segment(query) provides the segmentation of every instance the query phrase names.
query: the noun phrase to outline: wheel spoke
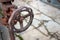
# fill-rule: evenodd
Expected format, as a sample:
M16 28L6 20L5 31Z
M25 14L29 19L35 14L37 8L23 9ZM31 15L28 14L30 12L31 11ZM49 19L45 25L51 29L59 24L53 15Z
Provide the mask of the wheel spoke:
M28 17L29 16L31 15L29 14L23 16L24 19Z
M19 21L20 25L20 28L23 29L23 20L21 20Z

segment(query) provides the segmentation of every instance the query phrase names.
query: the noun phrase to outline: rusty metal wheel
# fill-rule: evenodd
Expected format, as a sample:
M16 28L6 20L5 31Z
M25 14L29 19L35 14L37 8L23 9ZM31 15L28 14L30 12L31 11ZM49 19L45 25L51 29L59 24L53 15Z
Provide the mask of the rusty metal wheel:
M32 23L34 16L32 9L28 7L20 7L20 8L13 12L10 18L8 24L9 22L9 25L13 28L14 32L18 32L17 33L25 31L27 28L28 30L28 28ZM14 24L15 26L16 22L15 25L13 20L18 21L20 25L20 29L15 28ZM26 20L24 19L28 17L30 17L29 21L28 21L26 26L23 26L23 20ZM20 15L23 13L20 13L25 11L29 13L23 16Z

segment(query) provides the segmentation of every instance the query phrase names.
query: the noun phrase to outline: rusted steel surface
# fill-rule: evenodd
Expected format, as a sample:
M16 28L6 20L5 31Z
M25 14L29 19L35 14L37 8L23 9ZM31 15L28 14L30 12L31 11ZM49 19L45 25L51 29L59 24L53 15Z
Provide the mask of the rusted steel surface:
M2 3L2 9L4 16L3 18L2 16L2 21L4 21L2 24L8 27L9 31L10 37L11 40L15 40L13 29L9 26L8 21L13 11L12 8L13 10L15 6L11 4L13 3L9 2L6 1L5 3Z
M19 33L25 31L31 25L34 17L32 9L28 7L24 7L24 6L21 7L18 10L17 7L15 5L12 5L11 1L14 1L14 0L9 0L7 1L7 0L4 0L2 1L2 0L0 0L0 2L2 2L2 11L4 15L1 20L2 20L2 23L3 25L7 26L8 29L9 29L10 36L11 40L15 40L15 37L14 34L16 32ZM23 27L23 21L25 18L30 17L29 21L25 27ZM18 22L20 23L20 29L18 29L13 26ZM21 16L21 12L25 11L29 13L23 16ZM4 2L3 1L4 1Z

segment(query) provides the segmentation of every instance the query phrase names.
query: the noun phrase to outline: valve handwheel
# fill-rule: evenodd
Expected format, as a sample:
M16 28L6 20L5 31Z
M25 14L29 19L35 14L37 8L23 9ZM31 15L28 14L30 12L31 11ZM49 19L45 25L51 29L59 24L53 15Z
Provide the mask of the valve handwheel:
M34 16L32 9L28 7L20 7L20 8L13 12L8 22L11 27L13 28L14 32L18 32L17 33L25 31L27 28L28 30L28 28L32 23ZM18 21L20 24L20 29L15 28L14 25L15 25L13 20ZM23 24L23 20L28 17L29 17L30 17L29 21L25 27L23 27L24 25ZM21 12L24 12L25 11L29 13L23 16L21 16Z

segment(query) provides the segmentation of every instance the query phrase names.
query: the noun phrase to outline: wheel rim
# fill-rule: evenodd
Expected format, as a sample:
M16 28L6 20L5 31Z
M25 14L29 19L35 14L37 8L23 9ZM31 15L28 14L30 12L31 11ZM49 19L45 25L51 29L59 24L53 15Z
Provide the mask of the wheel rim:
M31 8L27 7L21 7L21 8L16 10L10 18L9 25L11 25L14 30L14 32L18 32L16 33L22 32L28 29L29 27L32 23L34 16ZM12 24L12 20L17 20L20 24L21 29L20 27L20 29L17 29L15 28L13 22ZM29 21L25 27L23 27L23 20L27 17L29 16L30 16L30 17ZM22 16L20 15L19 14L22 14L20 13L24 11L28 11L26 12L30 13L24 16ZM17 13L18 15L17 17L16 18Z

